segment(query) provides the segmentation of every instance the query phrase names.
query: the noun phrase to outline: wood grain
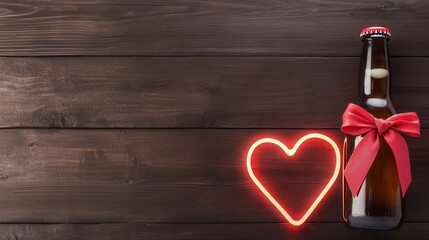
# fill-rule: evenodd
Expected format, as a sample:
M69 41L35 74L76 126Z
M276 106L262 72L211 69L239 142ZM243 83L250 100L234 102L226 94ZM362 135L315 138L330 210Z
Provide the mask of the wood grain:
M0 58L0 126L4 128L15 127L129 128L338 128L341 124L341 116L348 102L359 102L357 74L359 66L359 58L324 58L224 57L124 58L61 58ZM415 111L420 115L422 127L429 128L429 67L429 58L396 58L392 60L393 84L392 93L398 112Z
M0 56L101 55L135 56L150 55L267 55L290 56L359 56L360 50L359 31L364 27L372 25L386 25L392 29L392 54L396 56L429 56L427 45L429 35L426 30L429 24L429 3L425 1L410 1L406 0L390 1L298 1L253 0L227 1L205 1L187 0L149 1L127 0L123 1L109 0L84 1L80 0L62 1L25 1L3 0L0 4Z
M269 239L318 239L322 240L335 239L342 239L359 240L363 239L374 240L382 240L387 239L396 240L409 238L415 240L427 239L427 233L429 230L429 223L407 223L398 231L353 231L348 229L341 223L307 223L299 228L295 228L285 224L268 223L264 224L241 223L233 224L147 224L130 223L126 224L53 224L49 225L41 224L4 224L0 225L0 239L36 240L40 239L53 240L59 239L64 240L80 239L83 240L107 240L124 239L135 240L145 239L164 240L181 239L185 240L216 239L247 239L252 240Z
M153 222L176 223L283 222L281 218L255 188L245 169L245 157L252 142L261 137L271 136L279 139L290 145L308 130L227 130L223 129L191 130L170 129L124 130L60 130L8 129L0 131L0 189L0 221L4 223L48 223ZM305 158L301 161L291 161L290 165L278 165L283 156L282 152L266 152L260 159L278 159L269 165L261 165L261 175L287 206L296 215L308 203L304 199L311 198L333 167L332 162L323 157L326 153L316 147L312 147L313 158ZM429 181L428 176L427 145L429 131L425 129L421 139L408 139L413 167L413 183L407 193L407 221L426 221L429 213L427 206L429 195L427 191ZM331 191L308 222L341 222L341 182L339 178ZM320 131L341 144L342 134L338 131ZM313 171L308 173L310 167Z

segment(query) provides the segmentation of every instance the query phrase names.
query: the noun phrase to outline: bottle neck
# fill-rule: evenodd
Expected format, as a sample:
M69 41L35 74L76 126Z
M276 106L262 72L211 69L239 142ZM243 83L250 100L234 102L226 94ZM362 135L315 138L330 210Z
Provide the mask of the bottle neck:
M363 40L363 46L361 58L360 77L360 83L363 103L372 107L384 107L390 105L390 68L389 63L388 40L384 37L374 37L372 38L367 38Z

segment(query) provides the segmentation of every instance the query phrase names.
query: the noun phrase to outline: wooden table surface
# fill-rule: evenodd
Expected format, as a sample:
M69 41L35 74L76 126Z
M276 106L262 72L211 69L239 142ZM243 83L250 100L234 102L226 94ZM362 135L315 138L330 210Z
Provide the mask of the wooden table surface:
M218 1L132 0L0 1L0 239L309 239L428 239L429 221L429 1L322 1L222 0ZM304 134L316 130L331 137L338 145L342 145L341 116L348 102L359 101L357 73L362 45L358 35L361 28L373 25L387 26L393 31L390 45L392 72L392 97L398 112L416 111L421 119L422 135L419 139L407 138L411 154L413 181L408 193L406 222L399 231L352 231L343 226L341 214L341 178L337 179L331 191L304 225L298 228L291 226L259 195L245 170L245 156L251 142L261 136L274 136L285 141L297 139ZM287 199L289 208L298 209L304 205L302 192L315 190L322 181L308 175L308 168L327 172L331 167L323 163L323 154L318 154L300 167L283 171L268 166L271 179L280 186L277 194Z

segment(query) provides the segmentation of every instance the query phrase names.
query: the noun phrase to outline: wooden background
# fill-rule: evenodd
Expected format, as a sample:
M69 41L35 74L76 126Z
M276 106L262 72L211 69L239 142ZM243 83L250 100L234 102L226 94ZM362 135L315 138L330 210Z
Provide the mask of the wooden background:
M20 1L0 1L0 178L0 239L298 239L426 239L429 232L429 149L429 2L412 0L374 1L230 0L208 1L186 0L122 0L61 0ZM365 232L348 230L341 221L341 180L337 181L330 193L313 215L301 228L291 227L258 195L244 169L244 158L250 141L261 135L296 138L314 128L341 144L343 136L339 130L341 115L347 103L358 101L357 77L361 44L357 35L363 26L384 25L391 28L393 35L390 45L392 58L393 98L398 111L416 111L422 120L422 137L418 139L407 138L411 150L413 181L407 197L407 221L398 232ZM297 188L311 188L313 179L303 178L305 173L289 175L291 179L301 181ZM291 207L300 205L300 196L281 189L282 194L290 197ZM309 160L308 165L319 166L318 158ZM274 173L280 178L285 174Z

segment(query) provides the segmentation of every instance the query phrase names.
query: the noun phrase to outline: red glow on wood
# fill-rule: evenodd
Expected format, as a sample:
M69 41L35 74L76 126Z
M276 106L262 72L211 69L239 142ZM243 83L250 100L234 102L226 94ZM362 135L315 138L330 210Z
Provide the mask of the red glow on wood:
M271 138L263 138L253 143L248 152L246 160L247 170L249 175L255 184L264 195L272 204L284 217L287 221L296 226L299 226L305 222L306 220L312 213L333 185L339 174L341 162L341 158L339 149L336 143L330 138L322 134L316 133L311 133L304 136L298 140L295 144L291 150L281 142L275 139ZM288 212L284 208L270 193L264 186L261 182L255 175L252 168L252 155L256 148L261 145L266 143L275 145L279 147L289 156L293 156L301 145L301 144L310 139L320 139L329 143L332 147L335 153L335 168L333 173L327 184L315 199L311 205L305 213L300 219L296 220L292 218Z

